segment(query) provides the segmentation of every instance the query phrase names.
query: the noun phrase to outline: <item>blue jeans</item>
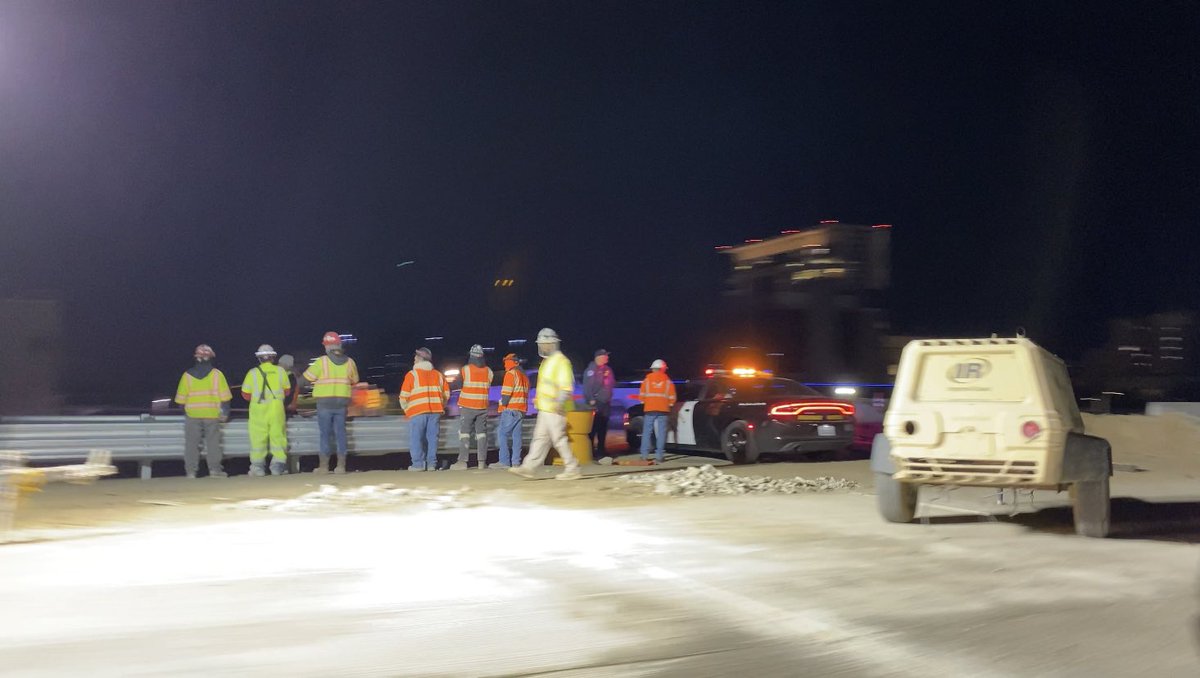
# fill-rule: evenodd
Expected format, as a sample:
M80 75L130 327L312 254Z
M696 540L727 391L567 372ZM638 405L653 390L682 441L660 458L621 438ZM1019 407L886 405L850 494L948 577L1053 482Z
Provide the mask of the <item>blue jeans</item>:
M666 435L668 419L667 413L659 412L652 412L643 414L643 425L640 454L643 460L648 459L651 444L650 437L653 431L655 441L656 461L661 464L664 460Z
M521 465L522 439L522 424L524 416L521 412L509 409L501 413L498 427L497 440L499 451L499 463L503 465L516 466ZM510 455L510 441L512 450Z
M411 468L424 468L428 470L436 470L437 462L438 439L440 428L440 413L427 413L413 416L409 418L410 435L410 452L412 460Z
M336 437L337 453L343 456L347 451L346 408L322 408L318 407L317 413L319 432L319 456L328 457L331 453L330 438L331 434Z

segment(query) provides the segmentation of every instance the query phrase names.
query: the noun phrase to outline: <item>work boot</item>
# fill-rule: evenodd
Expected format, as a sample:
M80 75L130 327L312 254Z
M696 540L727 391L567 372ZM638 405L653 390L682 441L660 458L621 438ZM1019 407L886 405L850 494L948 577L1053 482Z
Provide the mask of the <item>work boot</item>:
M573 469L569 470L566 470L556 476L555 475L555 480L565 481L581 479L583 477L581 472L577 469Z
M455 463L450 466L450 470L455 471L463 471L468 470L468 466L466 462L459 461Z
M525 468L522 466L516 466L508 469L509 472L527 479L535 479L537 476L535 472Z
M338 457L334 473L338 474L345 474L348 470L348 454L340 454Z
M270 471L273 476L286 475L288 471L287 463L283 461L273 460L270 465Z
M317 474L328 474L329 456L319 456L318 466L312 471Z
M265 462L252 462L249 472L249 475L255 477L261 477L266 475Z
M187 472L185 476L189 479L195 479L197 476L196 472Z
M426 470L425 466L411 465L406 471L413 472L425 472Z
M507 469L512 468L512 466L501 462L501 463L492 464L486 468L494 469Z
M217 470L210 473L209 477L216 478L227 478L228 474L222 470Z

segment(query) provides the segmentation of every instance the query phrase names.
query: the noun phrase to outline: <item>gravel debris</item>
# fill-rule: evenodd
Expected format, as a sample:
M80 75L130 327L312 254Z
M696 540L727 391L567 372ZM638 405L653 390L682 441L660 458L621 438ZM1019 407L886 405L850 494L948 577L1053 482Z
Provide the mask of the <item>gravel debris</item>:
M341 489L333 485L321 485L318 489L292 499L255 499L217 505L212 508L220 510L258 510L263 511L305 513L328 511L340 512L351 511L366 511L422 504L427 508L436 509L466 508L484 503L481 499L471 496L471 488L466 486L452 491L431 490L423 487L413 488L402 488L389 484L361 486L357 488Z
M757 494L793 494L856 489L860 483L850 480L823 476L814 479L800 477L781 479L758 476L746 477L723 473L710 465L698 466L667 473L632 474L621 479L631 485L652 487L652 494L676 496L736 495Z

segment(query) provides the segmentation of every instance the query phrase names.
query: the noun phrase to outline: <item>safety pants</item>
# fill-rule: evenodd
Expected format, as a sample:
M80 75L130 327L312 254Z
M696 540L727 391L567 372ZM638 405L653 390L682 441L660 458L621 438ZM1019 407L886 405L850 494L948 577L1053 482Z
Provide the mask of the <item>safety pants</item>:
M466 464L469 460L473 436L480 467L486 465L487 453L487 440L486 427L488 413L486 409L460 408L459 452L457 462Z
M550 412L542 410L537 414L534 431L528 454L520 466L529 470L534 470L543 465L552 445L564 461L565 471L570 472L579 470L579 463L570 447L569 440L566 430L567 422L564 414Z
M252 464L263 464L269 452L273 462L286 462L287 458L286 415L283 400L265 400L261 403L251 403L248 426L250 442L250 460Z

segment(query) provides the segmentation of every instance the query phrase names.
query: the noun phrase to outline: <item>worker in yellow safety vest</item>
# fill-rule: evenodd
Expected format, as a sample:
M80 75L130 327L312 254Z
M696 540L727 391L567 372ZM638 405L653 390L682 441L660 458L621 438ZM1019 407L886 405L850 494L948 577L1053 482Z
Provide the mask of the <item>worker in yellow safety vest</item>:
M570 448L566 430L566 414L572 407L574 391L574 375L570 361L560 350L561 342L556 332L548 327L539 332L536 340L539 354L543 359L539 369L535 397L535 404L538 411L533 437L527 457L520 465L509 469L510 472L526 478L535 478L537 468L542 465L552 445L562 458L565 466L564 472L556 476L556 480L575 480L582 477L578 462Z
M271 344L263 344L254 352L259 364L248 371L242 382L242 397L249 402L250 476L266 476L266 459L269 453L271 457L270 471L273 476L287 474L287 446L285 405L287 401L291 384L288 371L274 362L277 355Z
M221 424L228 419L230 403L232 397L225 375L211 364L215 357L215 351L206 344L199 344L194 351L194 365L181 376L174 401L185 408L185 438L184 457L185 471L188 478L198 477L201 444L205 452L210 477L228 477L222 468Z
M477 468L481 470L486 469L488 448L486 428L489 403L489 390L494 380L494 372L486 365L483 346L477 344L470 347L468 364L461 369L462 386L460 392L458 402L460 424L459 433L459 455L456 463L451 466L451 470L467 470L469 461L473 433L477 456Z
M335 437L338 457L335 473L345 473L348 469L348 454L346 424L347 409L351 399L353 385L359 381L359 375L355 361L344 353L340 334L331 331L324 335L322 341L326 354L312 362L302 375L303 379L314 385L313 394L316 401L319 435L319 463L314 472L323 474L328 472L328 463L331 452L330 437Z

